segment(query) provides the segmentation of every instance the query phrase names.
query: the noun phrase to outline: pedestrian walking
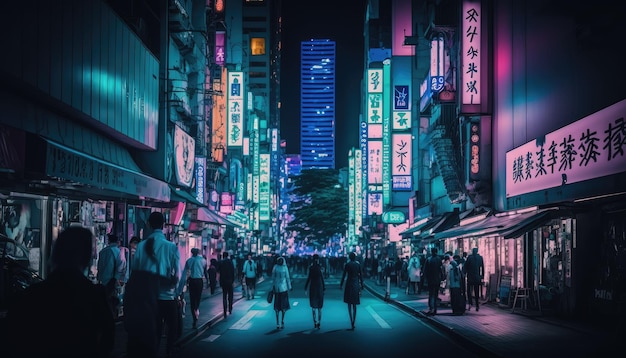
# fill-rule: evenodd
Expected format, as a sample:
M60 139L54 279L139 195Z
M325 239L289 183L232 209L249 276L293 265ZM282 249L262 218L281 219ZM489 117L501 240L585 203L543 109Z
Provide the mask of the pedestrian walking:
M437 309L439 297L440 284L445 277L445 273L443 269L442 261L438 254L437 248L431 248L431 257L428 258L424 266L424 275L426 277L429 295L428 300L429 311L426 313L429 315L433 315L437 314Z
M468 256L463 266L465 275L467 280L467 295L470 308L472 305L472 295L474 298L475 306L475 310L479 312L479 299L480 291L484 278L484 261L481 255L478 254L478 248L474 247L472 250L472 254Z
M285 259L282 257L278 257L272 270L272 274L274 295L274 307L276 318L276 329L284 329L284 319L286 311L290 309L290 307L288 291L292 290L290 275ZM279 317L280 319L280 325L279 322Z
M229 252L225 251L222 255L222 260L218 264L217 270L219 274L219 283L222 290L223 306L223 317L226 318L227 314L232 314L232 310L234 297L234 291L235 273L236 269L232 259L229 258Z
M207 269L206 262L203 257L199 255L200 250L197 248L192 248L191 251L192 256L186 260L179 286L178 292L183 292L183 287L186 282L188 286L189 298L192 316L192 328L196 329L199 312L199 307L203 289L204 287L203 278Z
M318 254L313 254L313 263L309 266L307 279L304 287L306 295L308 292L310 306L312 310L312 315L314 323L314 327L320 329L324 299L325 284L323 271Z
M173 351L175 342L182 333L182 315L178 300L179 293L177 289L180 278L180 272L179 268L180 256L177 246L172 242L167 240L163 232L164 218L162 213L155 211L148 216L148 225L153 231L148 237L137 245L132 264L133 269L127 285L125 301L126 306L124 322L128 335L127 357L156 357L163 332L167 332L166 354L171 355Z
M242 269L245 276L245 280L247 299L249 300L254 299L258 271L257 273L257 266L256 262L252 258L252 254L247 254L247 260L245 261Z
M464 283L463 274L459 265L460 256L455 254L449 264L448 275L448 282L450 293L450 303L452 310L453 314L458 315L462 315L466 309L466 305L464 288L463 281Z
M418 286L420 282L421 278L421 265L417 255L414 254L411 258L408 263L407 271L408 283L406 290L406 293L409 294L409 293L414 294L418 293Z
M360 298L361 292L364 286L362 276L361 264L356 259L356 254L353 252L349 252L349 261L345 264L340 284L340 290L343 286L345 280L346 285L344 292L344 301L348 306L348 310L351 323L351 329L355 330L355 323L357 312L357 307L360 303Z
M215 293L217 285L217 270L218 262L215 258L211 258L209 266L207 270L208 282L211 296Z
M120 283L125 275L123 264L121 257L121 251L119 247L119 239L115 234L111 233L107 235L107 245L98 253L97 270L96 278L98 282L104 286L106 291L110 308L116 319L118 315Z
M45 280L27 287L12 303L8 310L5 323L7 328L6 333L10 347L3 347L3 356L8 357L109 357L114 347L115 325L113 314L109 308L104 286L92 282L85 275L91 263L94 238L90 230L77 226L72 226L61 232L53 245L50 259L51 271ZM33 341L33 327L42 332Z

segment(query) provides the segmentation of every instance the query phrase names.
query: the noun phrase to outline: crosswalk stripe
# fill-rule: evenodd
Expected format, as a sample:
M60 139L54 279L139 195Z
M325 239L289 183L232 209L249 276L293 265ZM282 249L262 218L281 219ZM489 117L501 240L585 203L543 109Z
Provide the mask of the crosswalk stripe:
M212 342L218 339L221 335L209 335L208 337L202 340L202 341L207 342Z
M250 310L240 319L231 326L230 325L229 329L238 330L247 330L251 327L251 323L250 322L255 316L259 315L259 316L264 314L268 311Z
M366 309L374 319L381 327L382 328L387 329L391 329L391 326L381 317L377 314L371 306L367 306Z

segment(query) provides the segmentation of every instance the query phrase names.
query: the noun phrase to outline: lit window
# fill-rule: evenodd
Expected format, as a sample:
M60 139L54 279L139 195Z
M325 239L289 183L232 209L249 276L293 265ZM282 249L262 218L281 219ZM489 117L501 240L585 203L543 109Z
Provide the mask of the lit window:
M251 41L251 45L252 55L265 55L265 39L263 38L252 38Z

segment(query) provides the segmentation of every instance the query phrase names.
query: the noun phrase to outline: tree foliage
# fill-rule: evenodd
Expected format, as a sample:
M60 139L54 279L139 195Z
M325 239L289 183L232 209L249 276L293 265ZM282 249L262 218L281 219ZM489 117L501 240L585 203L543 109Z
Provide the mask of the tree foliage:
M299 233L297 238L311 242L315 241L321 244L326 243L334 234L345 234L348 220L348 192L339 181L339 172L334 169L310 169L302 171L299 175L291 177L293 187L290 196L290 204L289 213L293 220L288 224L287 229Z

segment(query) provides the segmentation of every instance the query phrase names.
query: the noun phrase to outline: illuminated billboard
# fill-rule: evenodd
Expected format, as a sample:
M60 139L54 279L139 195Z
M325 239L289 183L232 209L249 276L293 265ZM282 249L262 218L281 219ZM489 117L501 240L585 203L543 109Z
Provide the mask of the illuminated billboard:
M175 125L174 136L174 155L177 183L182 186L190 187L191 185L194 174L195 158L195 141L192 137L179 127Z
M461 49L460 53L461 61L461 88L462 92L461 105L481 105L481 57L482 53L481 42L482 28L481 23L482 19L481 14L481 1L464 0L462 7L462 12Z
M509 197L583 181L626 171L626 155L624 155L624 128L626 128L626 99L555 131L547 134L541 139L531 141L506 153L506 196Z
M243 131L244 119L243 115L244 111L243 104L243 94L245 90L243 72L228 72L228 87L227 96L228 112L227 117L228 121L227 128L227 145L230 147L241 147L243 144Z
M412 135L409 133L394 133L392 136L392 182L393 190L409 191L412 189L411 182L411 169L412 147Z

